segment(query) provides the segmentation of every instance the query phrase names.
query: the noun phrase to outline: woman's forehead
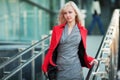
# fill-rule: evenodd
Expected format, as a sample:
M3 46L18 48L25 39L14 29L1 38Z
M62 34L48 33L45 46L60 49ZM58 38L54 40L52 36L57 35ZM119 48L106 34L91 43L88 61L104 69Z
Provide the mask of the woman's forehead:
M64 7L63 11L72 10L74 10L72 6L70 5L68 5Z

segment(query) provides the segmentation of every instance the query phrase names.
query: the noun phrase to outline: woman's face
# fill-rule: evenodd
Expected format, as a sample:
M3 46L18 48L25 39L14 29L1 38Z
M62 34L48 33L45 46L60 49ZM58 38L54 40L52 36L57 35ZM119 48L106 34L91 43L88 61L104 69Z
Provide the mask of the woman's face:
M73 22L74 21L75 21L76 14L74 10L71 6L67 6L64 10L63 17L64 15L65 20L69 23Z

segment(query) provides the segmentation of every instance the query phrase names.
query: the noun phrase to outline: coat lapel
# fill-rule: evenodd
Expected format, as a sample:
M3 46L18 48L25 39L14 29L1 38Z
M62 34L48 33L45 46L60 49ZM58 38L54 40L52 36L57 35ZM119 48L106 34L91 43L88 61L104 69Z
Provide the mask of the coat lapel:
M56 43L58 44L62 35L63 29L59 29L56 33Z
M58 26L57 25L56 34L56 46L58 44L61 38L63 30L64 30L65 24L63 24Z
M83 43L85 50L86 48L86 42L87 30L82 26L78 23L79 24L77 24L81 34L81 36Z

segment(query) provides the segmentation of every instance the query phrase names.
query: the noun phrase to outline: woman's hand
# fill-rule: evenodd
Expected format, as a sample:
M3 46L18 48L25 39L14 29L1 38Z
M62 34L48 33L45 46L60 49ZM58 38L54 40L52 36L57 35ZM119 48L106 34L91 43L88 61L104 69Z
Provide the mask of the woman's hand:
M93 65L93 64L98 65L98 60L94 59L93 62L92 60L90 64Z
M48 72L44 73L47 79L48 77L48 73L46 73Z

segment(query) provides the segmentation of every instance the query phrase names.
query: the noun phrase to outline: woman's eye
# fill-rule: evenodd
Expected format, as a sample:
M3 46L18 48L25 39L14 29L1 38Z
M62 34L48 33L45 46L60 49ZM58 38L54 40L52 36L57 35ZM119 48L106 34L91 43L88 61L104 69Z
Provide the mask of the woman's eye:
M72 11L69 11L69 13L72 13Z
M65 11L64 14L67 14Z

